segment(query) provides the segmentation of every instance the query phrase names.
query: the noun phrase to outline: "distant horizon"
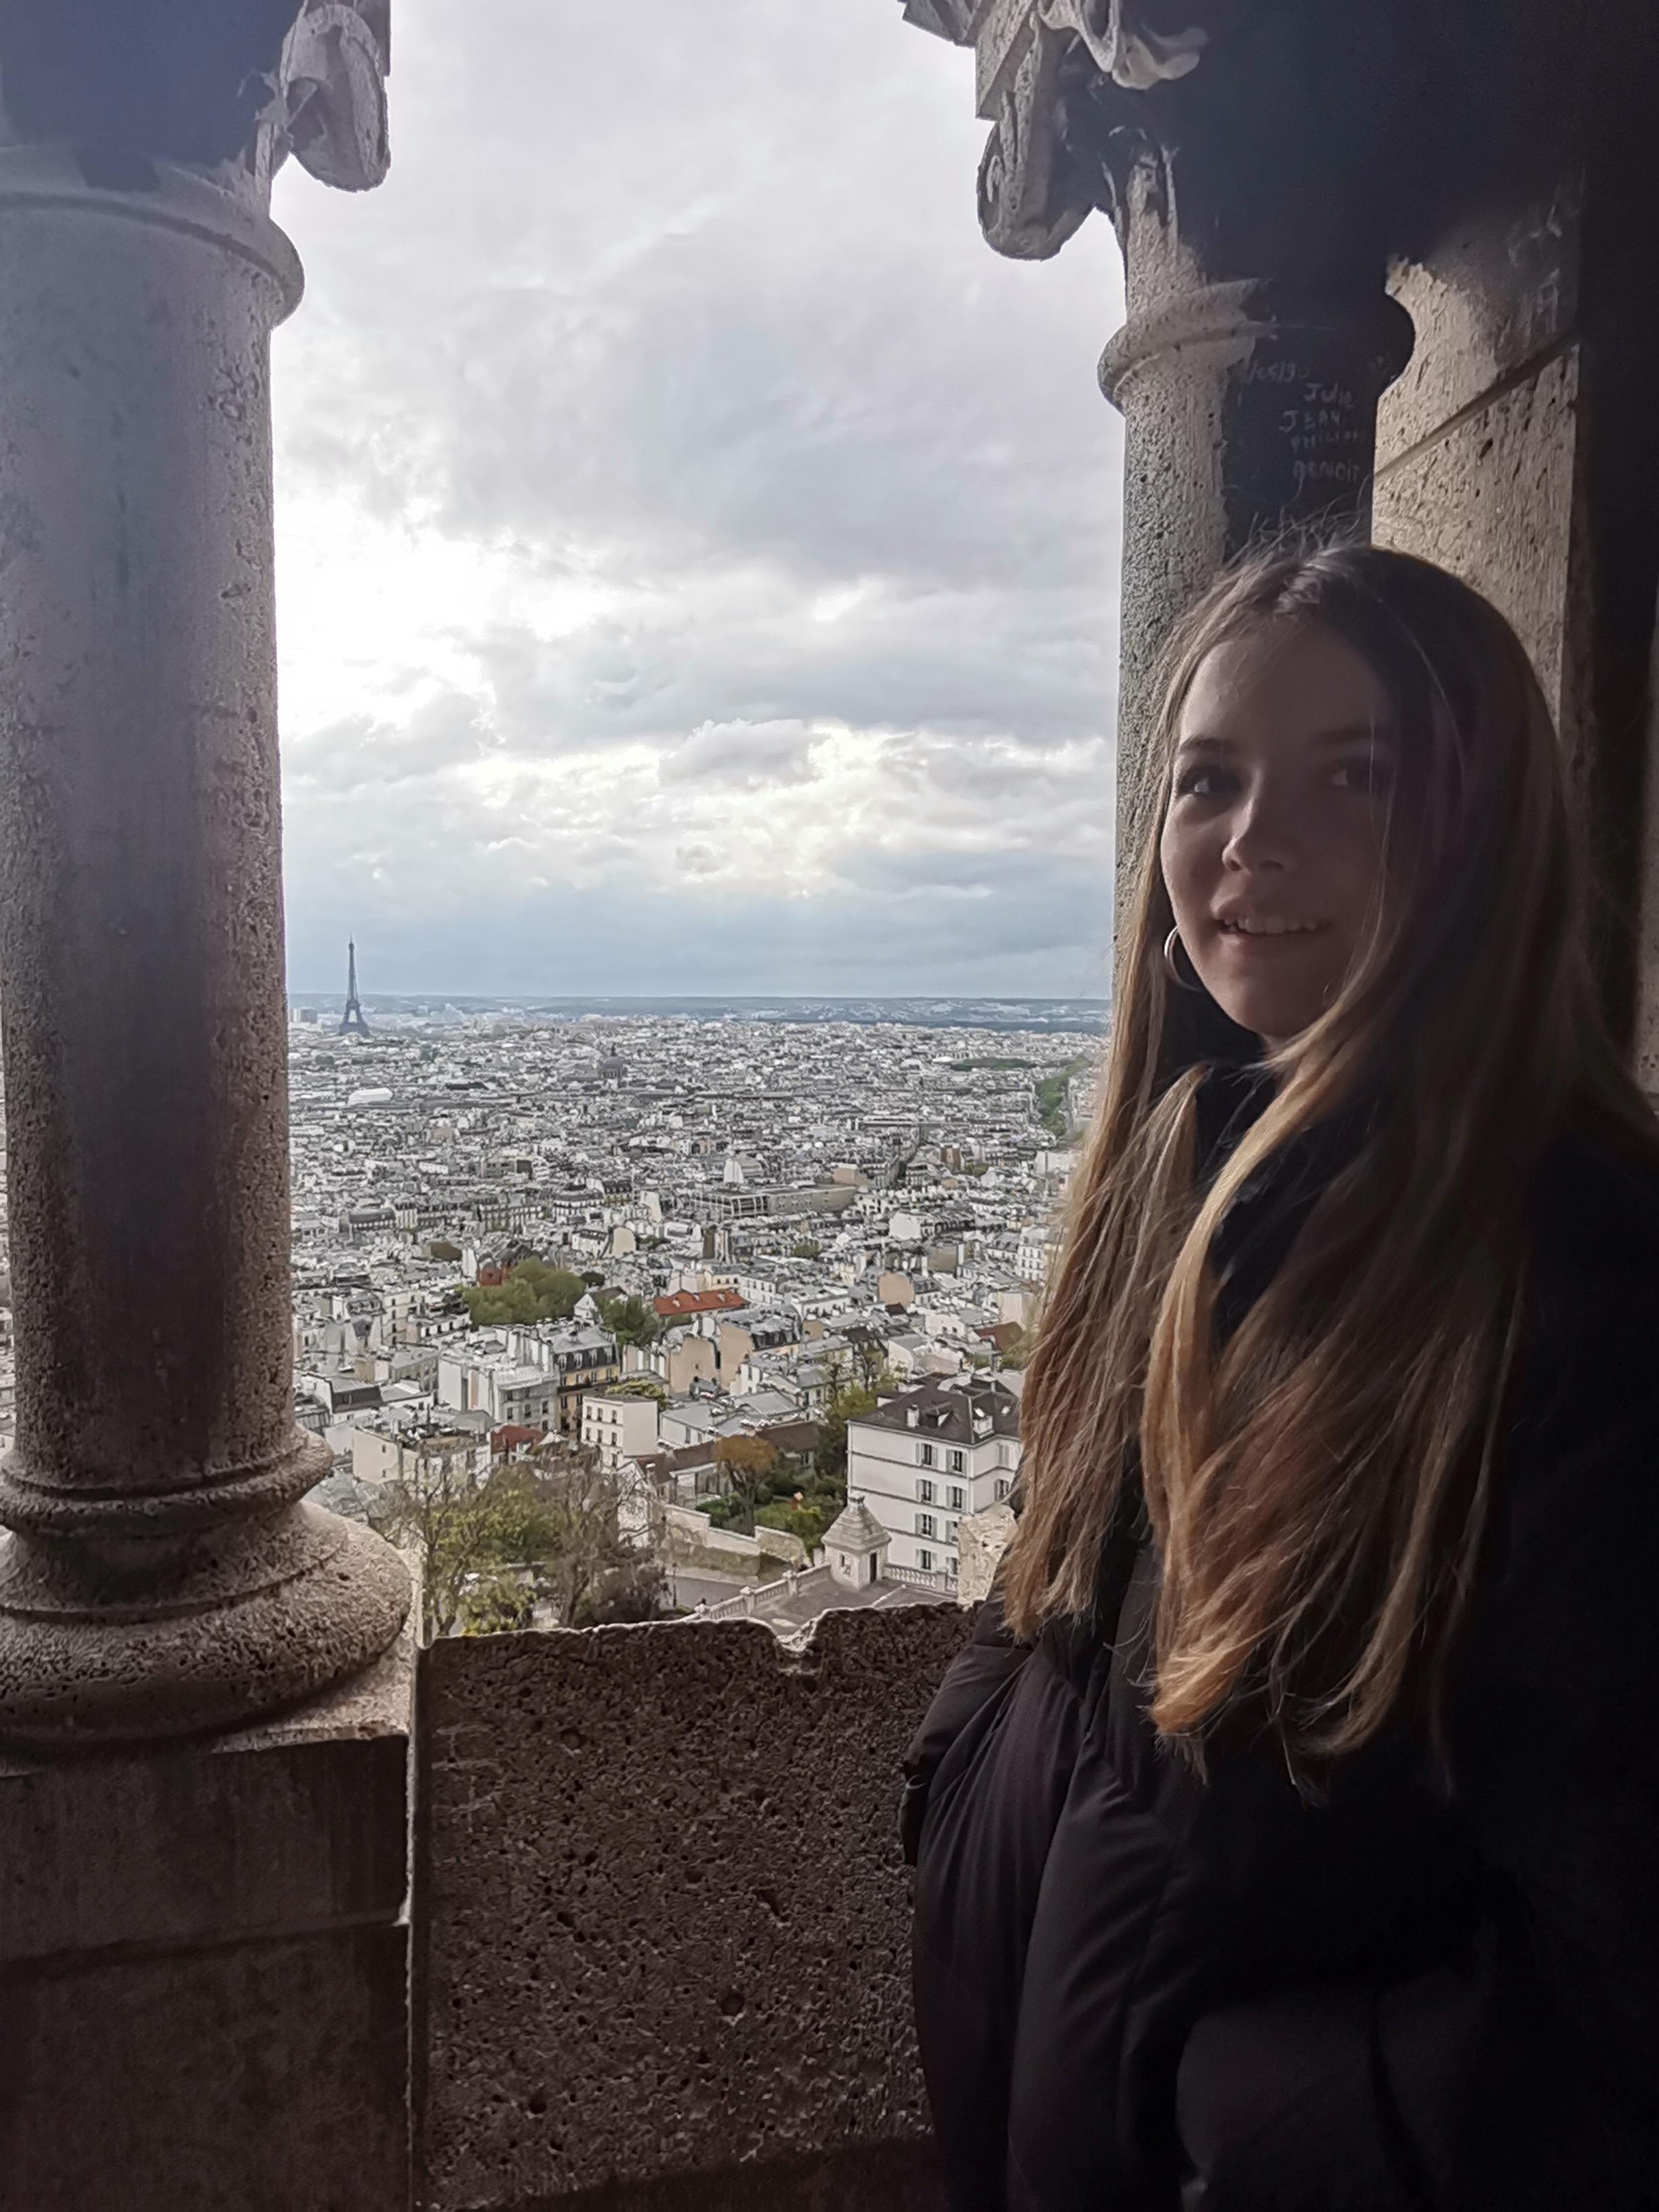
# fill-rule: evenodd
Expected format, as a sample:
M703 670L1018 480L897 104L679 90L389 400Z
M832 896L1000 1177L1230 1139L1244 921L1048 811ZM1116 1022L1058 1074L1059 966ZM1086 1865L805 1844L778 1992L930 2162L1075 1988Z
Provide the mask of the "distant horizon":
M364 1006L424 1006L439 999L447 1006L1110 1006L1110 996L1081 991L600 991L579 996L556 991L448 991L435 986L428 991L357 991ZM290 986L287 995L292 1006L339 1006L345 1010L345 991L312 991Z
M359 991L364 1004L428 1001L529 1004L584 1006L665 1003L692 1005L870 1003L1042 1006L1109 1006L1109 994L1042 994L1015 990L969 992L933 988L913 991L873 992L860 989L681 993L573 994L458 990L436 986L406 991ZM290 986L288 994L290 1003L328 1002L344 1006L347 994L338 989L316 990Z
M811 1027L863 1021L923 1028L961 1028L1015 1032L1103 1030L1110 1019L1110 998L1018 994L964 994L937 992L915 994L820 993L601 994L580 997L533 993L501 994L434 991L410 993L360 992L360 1003L371 1024L376 1014L398 1015L445 1006L463 1013L513 1012L568 1018L738 1019L796 1019ZM325 992L289 991L289 1006L331 1018L346 1006L346 994L337 990Z

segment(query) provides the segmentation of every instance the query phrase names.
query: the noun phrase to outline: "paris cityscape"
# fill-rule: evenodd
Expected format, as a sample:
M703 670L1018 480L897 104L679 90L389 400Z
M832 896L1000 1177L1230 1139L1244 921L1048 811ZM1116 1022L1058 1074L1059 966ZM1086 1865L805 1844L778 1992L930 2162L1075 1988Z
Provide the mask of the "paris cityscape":
M1018 1469L1019 1381L1079 1131L1091 1106L1106 1012L1099 1001L1028 999L528 1000L358 997L354 947L347 992L292 999L289 1024L295 1420L332 1455L318 1502L389 1532L422 1570L434 1507L485 1497L501 1471L597 1472L611 1566L635 1553L653 1565L650 1612L756 1613L787 1632L836 1603L896 1603L957 1593L963 1521L1001 1513ZM544 1576L514 1561L505 1596L486 1541L426 1631L558 1624L563 1611ZM10 1442L15 1374L9 1286L0 1316L0 1425Z
M660 1564L652 1611L756 1610L785 1630L839 1602L899 1602L955 1589L961 1521L1002 1504L1017 1472L1018 1379L1079 1122L1087 1115L1105 1010L1091 1000L939 999L526 1001L357 998L353 990L291 1000L289 1043L296 1420L331 1453L319 1501L361 1519L435 1479L483 1495L503 1466L595 1466L624 1545ZM9 1285L0 1320L0 1417L9 1441L15 1372ZM542 1578L520 1574L525 1601L492 1626L561 1618ZM419 1567L419 1534L397 1531Z

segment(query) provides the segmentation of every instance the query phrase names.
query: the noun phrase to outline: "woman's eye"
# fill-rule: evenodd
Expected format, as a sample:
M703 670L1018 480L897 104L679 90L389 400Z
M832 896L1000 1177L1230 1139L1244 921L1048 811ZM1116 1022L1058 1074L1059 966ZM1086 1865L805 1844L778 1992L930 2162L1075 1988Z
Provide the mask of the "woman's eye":
M1213 766L1194 766L1178 775L1176 788L1177 797L1213 797L1222 795L1230 787L1231 780L1226 771Z
M1333 771L1333 781L1339 789L1380 794L1387 792L1389 781L1388 764L1376 758L1362 758L1340 763Z

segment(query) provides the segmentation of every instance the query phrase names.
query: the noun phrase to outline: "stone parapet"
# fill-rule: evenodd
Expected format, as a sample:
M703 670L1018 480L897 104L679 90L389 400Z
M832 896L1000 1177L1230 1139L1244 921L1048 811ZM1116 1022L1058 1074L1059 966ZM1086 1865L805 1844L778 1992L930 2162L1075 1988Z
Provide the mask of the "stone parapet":
M764 2205L767 2212L910 2212L939 2203L911 2018L907 1879L896 1832L902 1753L969 1623L958 1606L824 1615L805 1644L784 1647L760 1623L679 1624L449 1641L422 1653L416 1852L417 2203L428 2212L486 2212L566 2201L633 2212Z

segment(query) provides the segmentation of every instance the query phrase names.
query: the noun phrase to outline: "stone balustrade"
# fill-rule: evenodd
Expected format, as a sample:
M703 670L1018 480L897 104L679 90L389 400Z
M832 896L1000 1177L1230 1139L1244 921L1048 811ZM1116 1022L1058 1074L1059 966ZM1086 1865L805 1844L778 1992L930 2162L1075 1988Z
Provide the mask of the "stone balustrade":
M791 1571L772 1582L747 1588L724 1600L702 1601L693 1610L693 1618L699 1621L715 1622L751 1616L766 1600L781 1596L793 1597L802 1592L820 1589L830 1584L833 1577L829 1565L823 1565Z

